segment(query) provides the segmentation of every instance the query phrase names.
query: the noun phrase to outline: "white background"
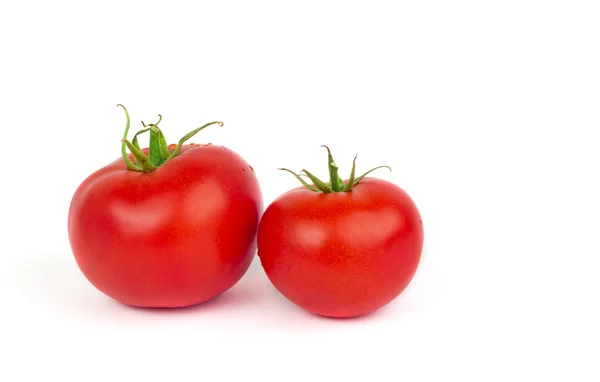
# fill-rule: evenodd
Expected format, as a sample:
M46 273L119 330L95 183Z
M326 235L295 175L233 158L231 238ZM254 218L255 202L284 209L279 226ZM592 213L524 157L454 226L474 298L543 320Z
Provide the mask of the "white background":
M256 1L240 2L126 2L5 1L0 5L1 239L0 381L43 380L50 378L112 381L189 380L336 381L530 381L537 380L590 381L599 379L600 151L600 11L598 1L406 1L402 2ZM396 301L374 314L353 320L322 319L304 312L280 296L266 279L257 261L237 285L215 301L186 310L158 311L127 308L105 297L87 282L74 263L67 237L67 211L72 194L85 176L118 157L125 118L117 103L126 104L136 127L162 113L162 126L170 143L203 123L220 118L226 126L205 129L194 142L222 144L238 152L257 170L266 204L297 182L276 167L306 168L325 176L326 153L319 145L329 144L345 178L355 153L359 171L386 163L394 169L372 174L397 183L413 197L423 216L426 240L422 263L412 284Z

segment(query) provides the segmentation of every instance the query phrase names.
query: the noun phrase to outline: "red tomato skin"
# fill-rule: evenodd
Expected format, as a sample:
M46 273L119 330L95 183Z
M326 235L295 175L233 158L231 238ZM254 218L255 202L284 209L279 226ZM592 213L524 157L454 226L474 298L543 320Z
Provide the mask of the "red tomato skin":
M183 146L181 154L149 174L127 170L123 160L119 159L90 175L77 189L72 199L68 220L69 239L76 262L83 274L97 289L123 304L140 307L159 307L170 308L190 306L204 302L221 294L237 283L247 270L256 251L256 232L263 205L261 190L253 169L236 153L221 146L191 144Z
M412 279L420 261L424 237L422 221L418 209L407 193L392 183L376 178L365 178L349 192L321 193L298 187L283 194L268 207L262 216L258 232L258 256L269 279L279 292L301 308L318 315L340 318L360 316L375 311L392 301L405 289Z

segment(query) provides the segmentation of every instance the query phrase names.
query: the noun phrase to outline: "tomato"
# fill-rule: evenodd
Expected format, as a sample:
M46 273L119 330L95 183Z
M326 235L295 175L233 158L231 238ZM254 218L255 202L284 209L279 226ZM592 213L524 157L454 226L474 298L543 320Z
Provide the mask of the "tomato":
M328 149L330 183L323 182L307 171L303 170L313 183L309 184L290 170L304 185L286 192L271 203L262 216L258 232L258 255L265 272L275 288L291 301L302 308L318 315L341 318L359 316L375 311L392 301L405 289L412 279L420 261L424 237L422 221L416 205L406 192L393 183L377 178L354 177L355 161L349 180L343 181L337 174L337 168Z
M254 171L241 156L223 146L184 144L188 139L210 123L182 138L178 145L168 145L156 123L141 132L150 131L150 148L140 149L135 136L133 143L124 138L123 144L130 148L132 154L127 154L123 146L123 156L87 177L77 189L72 199L68 219L68 231L71 247L78 266L87 279L100 291L123 304L141 307L184 307L204 302L221 294L237 283L247 270L256 251L256 233L262 206L262 194ZM125 110L127 117L126 138L129 127L129 116Z

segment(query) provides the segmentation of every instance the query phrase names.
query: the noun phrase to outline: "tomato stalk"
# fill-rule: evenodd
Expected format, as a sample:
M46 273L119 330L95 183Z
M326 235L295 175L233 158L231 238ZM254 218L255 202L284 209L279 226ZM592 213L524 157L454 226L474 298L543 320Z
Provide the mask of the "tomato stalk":
M159 120L155 123L147 125L142 121L143 129L137 132L131 142L127 138L130 127L130 117L128 111L122 104L118 104L124 111L127 119L126 126L122 142L122 148L121 150L123 158L128 170L148 173L153 171L165 163L178 156L184 143L200 131L209 126L215 124L223 126L223 122L215 121L206 124L192 131L181 138L175 148L169 152L169 148L165 136L158 126L162 120L162 116L158 114ZM143 152L138 143L138 136L146 132L150 133L148 155ZM130 159L127 153L128 148L134 158L135 163Z
M393 170L388 166L378 166L366 172L357 178L355 178L356 155L353 161L351 173L347 182L344 182L339 176L338 171L339 169L334 160L330 148L324 145L320 147L326 147L328 154L329 183L324 182L310 172L304 169L300 171L305 174L299 174L286 168L279 168L279 170L287 171L296 177L301 183L304 186L310 190L317 192L329 193L338 192L349 192L370 173L381 168L387 168L391 171ZM303 176L308 177L313 184L311 185L302 178Z

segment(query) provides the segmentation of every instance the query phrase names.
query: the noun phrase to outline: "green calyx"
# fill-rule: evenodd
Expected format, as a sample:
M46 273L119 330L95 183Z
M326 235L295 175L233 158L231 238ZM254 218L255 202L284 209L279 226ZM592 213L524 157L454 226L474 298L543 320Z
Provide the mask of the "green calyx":
M137 132L130 142L127 138L130 127L130 117L128 111L122 104L117 104L124 109L127 120L126 126L122 142L122 146L121 150L123 158L128 170L148 173L153 171L162 165L180 154L183 144L197 133L207 127L214 124L218 124L222 126L224 122L216 121L208 123L192 131L181 138L176 146L173 150L169 151L169 146L164 135L158 126L162 119L162 115L158 115L159 119L156 123L147 125L142 120L143 129ZM138 136L147 132L150 134L148 154L143 153L138 142ZM131 160L127 152L128 148L136 162Z
M339 192L348 192L350 191L371 172L381 168L387 168L391 171L390 166L378 166L366 172L357 178L355 176L356 155L354 159L350 176L347 182L345 182L338 176L338 167L335 163L330 150L327 146L320 146L326 148L328 153L329 183L324 182L308 171L304 169L300 171L305 174L299 174L286 168L279 168L279 170L287 171L293 175L307 188L313 191L326 193ZM305 181L302 177L307 177L312 183L312 185Z

